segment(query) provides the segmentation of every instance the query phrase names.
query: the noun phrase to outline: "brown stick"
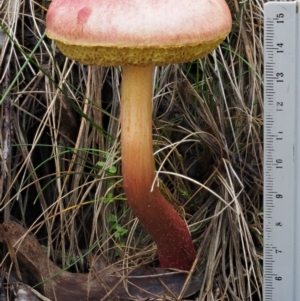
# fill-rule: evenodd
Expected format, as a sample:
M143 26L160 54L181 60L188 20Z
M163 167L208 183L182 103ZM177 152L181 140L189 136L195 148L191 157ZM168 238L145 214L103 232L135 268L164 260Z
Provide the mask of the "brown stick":
M86 300L110 300L114 297L130 299L138 297L142 300L159 296L168 295L172 292L175 296L179 295L184 283L187 279L187 275L182 273L174 273L163 269L142 267L127 271L123 271L119 268L115 266L109 266L100 271L95 268L93 273L72 273L62 270L47 258L46 254L32 234L15 222L7 221L2 224L0 228L0 243L8 243L13 246L18 259L31 273L41 285L46 297L52 300L63 301ZM193 294L199 289L201 282L199 279L193 279L189 284L185 297Z

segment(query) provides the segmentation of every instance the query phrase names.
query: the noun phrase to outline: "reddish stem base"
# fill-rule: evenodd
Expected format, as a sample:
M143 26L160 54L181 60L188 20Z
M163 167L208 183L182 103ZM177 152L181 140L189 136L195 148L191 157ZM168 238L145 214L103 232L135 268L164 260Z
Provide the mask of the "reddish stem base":
M151 187L155 177L153 152L152 137L152 67L143 67L125 66L123 70L122 95L121 117L122 131L122 168L125 193L129 204L141 223L153 238L157 245L158 253L161 267L166 268L174 268L184 270L189 270L195 258L195 251L189 231L185 223L171 205L161 194L156 184L151 192Z

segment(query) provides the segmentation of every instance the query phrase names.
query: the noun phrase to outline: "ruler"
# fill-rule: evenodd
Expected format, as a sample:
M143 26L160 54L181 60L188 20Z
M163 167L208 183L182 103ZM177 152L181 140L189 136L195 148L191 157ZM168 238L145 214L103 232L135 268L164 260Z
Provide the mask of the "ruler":
M263 267L264 271L263 296L264 301L300 301L300 78L300 15L298 11L299 1L292 2L269 2L264 5L264 131L264 263Z

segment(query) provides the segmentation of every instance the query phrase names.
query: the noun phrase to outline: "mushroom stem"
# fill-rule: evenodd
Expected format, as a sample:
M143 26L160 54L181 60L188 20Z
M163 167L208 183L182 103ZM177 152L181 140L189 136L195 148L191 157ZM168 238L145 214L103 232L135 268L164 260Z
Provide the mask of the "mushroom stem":
M151 189L155 176L152 139L152 81L153 67L147 67L123 66L122 92L121 115L122 134L121 138L122 148L122 169L125 193L129 204L132 208L133 212L140 221L143 226L150 234L156 243L161 267L166 268L173 268L185 270L189 270L195 257L195 251L190 234L186 225L179 215L167 200L161 194L156 184Z

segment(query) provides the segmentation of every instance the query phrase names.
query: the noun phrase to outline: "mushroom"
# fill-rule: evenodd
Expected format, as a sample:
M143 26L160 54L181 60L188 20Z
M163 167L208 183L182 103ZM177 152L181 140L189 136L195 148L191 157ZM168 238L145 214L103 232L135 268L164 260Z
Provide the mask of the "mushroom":
M218 46L230 32L232 24L231 15L225 0L78 0L52 0L46 18L46 35L55 40L58 47L67 57L90 65L117 66L122 65L121 138L122 169L124 188L128 203L136 216L155 241L161 267L189 270L193 263L196 253L187 225L177 212L163 196L157 185L153 185L155 180L155 167L153 155L152 130L152 87L154 66L191 61L205 56Z

